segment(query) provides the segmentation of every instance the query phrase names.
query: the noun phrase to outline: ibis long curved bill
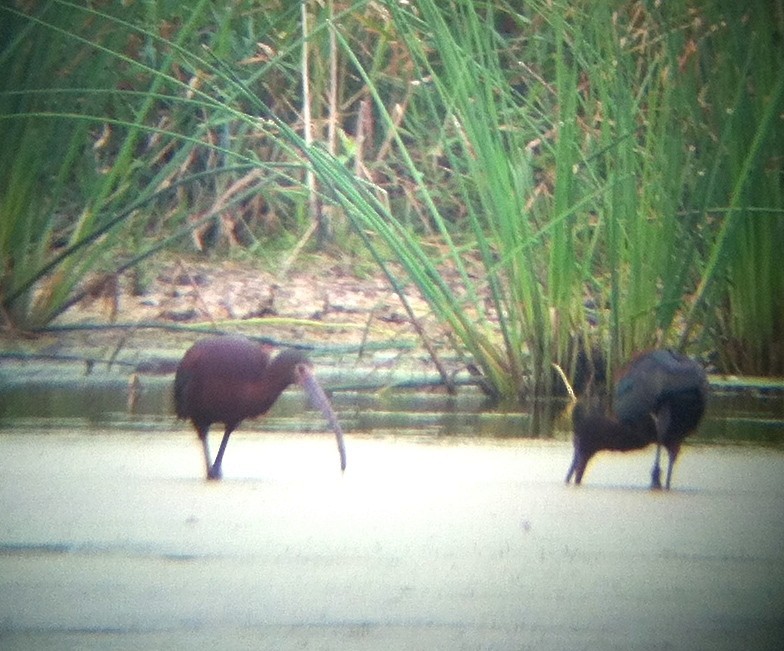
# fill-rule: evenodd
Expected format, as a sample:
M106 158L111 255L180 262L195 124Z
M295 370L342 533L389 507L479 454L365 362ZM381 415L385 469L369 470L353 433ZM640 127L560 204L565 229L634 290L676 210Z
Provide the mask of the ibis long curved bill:
M302 368L299 377L299 383L305 391L313 407L321 411L333 431L335 432L340 459L340 466L342 471L345 471L346 465L346 456L343 433L342 429L337 419L336 415L328 398L313 374L308 368Z

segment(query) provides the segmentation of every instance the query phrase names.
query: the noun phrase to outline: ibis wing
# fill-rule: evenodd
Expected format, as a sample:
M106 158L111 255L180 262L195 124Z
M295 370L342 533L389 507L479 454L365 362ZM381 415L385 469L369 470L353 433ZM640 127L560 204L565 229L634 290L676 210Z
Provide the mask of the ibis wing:
M631 422L643 417L656 409L663 399L670 395L692 391L703 392L706 384L705 371L699 363L685 356L669 350L662 349L649 352L636 358L626 366L616 385L613 409L618 418L624 421Z

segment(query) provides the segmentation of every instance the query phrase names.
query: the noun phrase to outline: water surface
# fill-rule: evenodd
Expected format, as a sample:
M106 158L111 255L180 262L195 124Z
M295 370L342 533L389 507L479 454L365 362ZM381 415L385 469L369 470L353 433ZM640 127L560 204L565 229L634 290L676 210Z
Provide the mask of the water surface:
M7 385L0 395L0 460L0 649L206 648L291 649L784 649L784 454L781 447L781 396L714 399L700 434L687 444L676 467L672 492L647 490L653 448L632 454L600 454L592 461L581 487L563 485L572 452L567 427L555 420L548 435L529 411L489 409L480 396L335 394L335 404L346 430L348 468L341 474L334 439L315 412L302 413L304 396L291 390L266 420L248 422L231 438L221 482L205 482L199 444L187 424L175 421L170 412L169 380L146 382L134 413L127 413L125 383L65 382Z

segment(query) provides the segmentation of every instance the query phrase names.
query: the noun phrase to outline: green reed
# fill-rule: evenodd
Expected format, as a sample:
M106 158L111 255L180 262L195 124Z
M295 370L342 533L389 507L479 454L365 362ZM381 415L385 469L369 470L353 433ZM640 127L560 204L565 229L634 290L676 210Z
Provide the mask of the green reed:
M294 216L335 206L336 246L361 242L393 286L446 382L450 375L440 357L445 342L491 396L513 398L550 393L560 382L551 365L573 372L578 347L603 350L610 370L639 348L669 345L703 353L715 347L725 368L775 371L781 367L782 276L776 268L776 244L781 242L782 91L781 1L769 9L724 3L661 8L642 2L474 2L467 0L309 5L308 29L303 29L298 5L262 12L252 1L217 9L206 1L165 16L154 2L118 15L58 0L28 14L7 5L0 9L8 31L1 50L0 125L6 145L0 153L0 298L5 322L21 328L40 328L86 294L92 274L116 274L201 228L231 207L261 250L253 224L263 202L297 229L312 232ZM414 291L426 299L430 314L416 314L408 297ZM306 135L301 119L308 113L312 127Z

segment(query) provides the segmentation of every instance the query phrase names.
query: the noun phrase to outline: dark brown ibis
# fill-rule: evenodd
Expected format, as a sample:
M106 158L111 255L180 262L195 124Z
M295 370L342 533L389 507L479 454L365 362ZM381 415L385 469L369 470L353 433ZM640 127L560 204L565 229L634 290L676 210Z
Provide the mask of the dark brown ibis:
M584 399L577 404L572 412L574 456L566 478L567 484L574 476L575 483L580 484L586 467L592 456L602 450L625 451L644 448L654 442L657 446L652 472L652 488L661 488L660 467L661 447L666 448L669 458L665 487L670 488L673 467L684 438L695 431L705 411L708 389L706 373L699 363L685 356L669 350L658 349L636 355L620 372L616 380L613 409L609 415L599 404Z
M208 479L221 479L221 464L230 435L243 420L261 415L267 412L281 394L289 385L297 383L305 390L313 406L321 411L336 434L341 468L345 471L346 461L343 433L328 399L312 373L312 365L303 352L293 349L285 349L272 359L268 349L242 336L217 336L198 341L185 353L176 370L174 386L175 407L178 418L191 420L202 443L207 475ZM211 462L208 441L208 430L213 423L224 423L225 429L215 461Z

